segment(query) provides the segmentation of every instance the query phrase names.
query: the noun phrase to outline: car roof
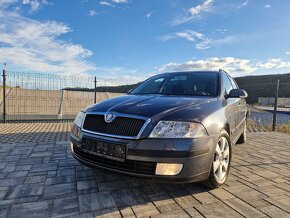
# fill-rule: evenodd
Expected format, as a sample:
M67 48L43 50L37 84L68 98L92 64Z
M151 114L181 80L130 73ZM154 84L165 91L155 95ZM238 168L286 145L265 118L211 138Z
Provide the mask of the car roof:
M168 72L160 74L157 75L161 75L176 74L186 74L201 73L215 73L217 74L222 73L220 72L224 70L204 70L200 71L182 71Z

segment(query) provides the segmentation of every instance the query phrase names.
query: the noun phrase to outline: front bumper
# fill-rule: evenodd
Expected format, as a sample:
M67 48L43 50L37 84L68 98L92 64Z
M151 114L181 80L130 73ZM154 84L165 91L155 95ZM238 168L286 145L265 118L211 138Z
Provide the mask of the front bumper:
M79 161L84 164L91 167L104 169L116 173L159 182L174 183L184 183L200 181L207 179L210 172L214 149L218 138L218 136L208 136L196 139L147 139L131 140L106 137L81 132L80 137L76 137L75 135L71 134L71 148L73 156ZM126 144L127 148L126 160L123 162L115 161L97 156L82 148L82 138L85 137L101 141ZM177 175L171 176L155 175L155 168L157 163L183 163L183 170Z

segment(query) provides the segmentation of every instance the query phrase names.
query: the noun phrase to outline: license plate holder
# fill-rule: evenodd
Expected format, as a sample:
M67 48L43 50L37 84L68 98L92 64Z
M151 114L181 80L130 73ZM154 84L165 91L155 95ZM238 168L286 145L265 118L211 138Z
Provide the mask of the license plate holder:
M103 157L110 159L119 161L124 162L126 158L126 150L127 146L123 144L114 143L102 141L97 140L88 138L83 138L82 149L87 152L98 156Z

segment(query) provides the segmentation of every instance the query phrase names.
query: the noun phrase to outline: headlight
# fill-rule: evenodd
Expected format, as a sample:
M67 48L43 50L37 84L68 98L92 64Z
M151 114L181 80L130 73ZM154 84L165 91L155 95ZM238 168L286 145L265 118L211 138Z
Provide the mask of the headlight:
M79 126L77 127L82 127L83 122L86 114L83 112L79 112L74 121L75 125Z
M202 124L190 122L174 121L159 121L149 136L149 138L196 138L204 136L208 135L205 129Z

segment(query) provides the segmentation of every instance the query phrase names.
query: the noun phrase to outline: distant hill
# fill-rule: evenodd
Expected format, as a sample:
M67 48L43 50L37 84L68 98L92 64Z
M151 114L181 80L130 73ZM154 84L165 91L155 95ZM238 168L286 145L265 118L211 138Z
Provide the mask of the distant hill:
M280 80L279 97L281 97L290 98L290 73L288 74L264 75L256 76L251 76L239 77L235 78L236 81L241 89L245 89L247 91L248 95L247 102L251 104L259 102L258 101L258 97L275 97L276 93L277 83L278 78Z
M280 79L280 86L279 97L285 97L290 98L290 73L288 74L264 75L254 76L236 77L235 79L241 89L245 89L248 93L247 103L253 104L258 102L258 97L275 97L277 80ZM111 86L107 86L97 87L97 92L107 92L122 93L126 93L130 90L137 86L139 84L132 84L134 85ZM63 90L82 91L93 91L93 89L75 88L66 88Z
M105 92L122 93L127 93L127 92L135 87L141 83L137 83L137 84L128 85L114 86L101 86L96 88L96 91L99 92ZM69 88L65 88L62 90L75 91L88 91L92 92L95 90L93 89L77 87L75 88L71 88L67 87Z

